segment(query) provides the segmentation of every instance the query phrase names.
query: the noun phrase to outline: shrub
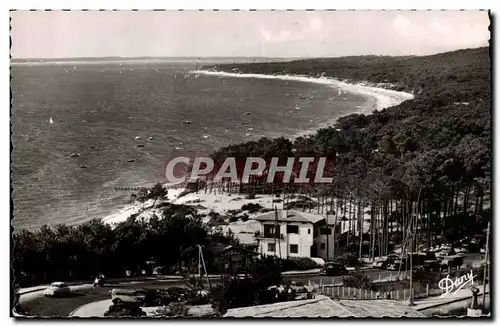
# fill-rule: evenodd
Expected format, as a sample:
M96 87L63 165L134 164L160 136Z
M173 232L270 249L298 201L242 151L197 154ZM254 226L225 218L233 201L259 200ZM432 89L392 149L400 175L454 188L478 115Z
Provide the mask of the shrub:
M189 316L189 308L185 303L181 302L175 302L156 310L156 315L162 317L160 316L167 317L184 317Z
M291 258L289 259L283 259L282 262L282 266L284 271L297 270L308 270L317 268L320 266L315 261L310 258Z
M433 285L438 283L442 278L441 274L438 272L417 271L416 271L414 272L413 273L413 281L417 281L422 283L426 283L430 285Z
M136 317L145 316L146 314L140 307L138 303L115 303L110 306L108 310L104 314L105 317Z
M250 213L255 213L261 210L262 208L262 206L260 204L256 203L246 203L248 204L244 204L241 208L241 210L246 211L247 211Z
M257 305L276 302L276 293L269 287L281 285L281 262L274 257L264 257L255 261L250 268L247 275L243 278L235 276L222 276L219 285L212 289L211 303L214 310L221 315L224 315L228 309L232 308Z
M343 278L343 285L347 287L351 287L363 289L373 289L373 285L371 280L370 277L363 272L359 271L353 271L352 274Z

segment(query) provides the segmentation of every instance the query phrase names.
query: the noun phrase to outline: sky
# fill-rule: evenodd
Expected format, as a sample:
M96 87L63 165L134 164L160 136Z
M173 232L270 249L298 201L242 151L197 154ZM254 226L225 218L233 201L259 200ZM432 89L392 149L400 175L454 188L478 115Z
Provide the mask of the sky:
M312 12L298 11L218 11L137 11L65 11L42 12L19 11L11 13L11 54L13 58L62 58L118 56L123 57L212 57L333 57L353 55L424 55L459 49L487 46L490 35L488 28L490 23L488 13L483 11L316 11Z

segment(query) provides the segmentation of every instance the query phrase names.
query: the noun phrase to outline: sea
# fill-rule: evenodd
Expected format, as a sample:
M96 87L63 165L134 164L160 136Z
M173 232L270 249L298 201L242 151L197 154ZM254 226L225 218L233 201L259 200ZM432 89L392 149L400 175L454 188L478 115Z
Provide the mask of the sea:
M116 189L153 185L157 182L166 183L165 170L168 161L175 156L207 155L223 146L266 137L295 137L332 123L339 117L355 112L364 111L375 104L366 95L340 91L334 87L300 80L241 78L194 73L199 62L136 62L118 61L114 62L71 62L13 65L11 69L11 92L12 96L11 119L11 175L13 206L13 218L11 222L14 229L37 229L43 225L76 224L96 218L104 218L128 204L132 191Z

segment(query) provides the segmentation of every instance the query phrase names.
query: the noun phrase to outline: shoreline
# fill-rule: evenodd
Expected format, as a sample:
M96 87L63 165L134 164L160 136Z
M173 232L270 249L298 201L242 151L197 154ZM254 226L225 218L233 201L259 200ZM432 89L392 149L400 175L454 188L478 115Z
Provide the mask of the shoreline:
M316 78L307 76L287 75L243 74L203 70L193 70L188 73L193 74L217 76L236 78L275 79L290 81L295 81L319 84L338 89L344 92L357 94L366 97L368 102L375 101L375 104L364 106L348 114L362 114L369 115L375 111L398 105L404 101L413 99L414 95L410 93L383 88L370 85L366 82L354 83L349 83L326 77ZM177 198L184 190L183 186L180 188L169 188L167 197L170 202L177 204L185 204L205 202L207 210L212 210L219 213L223 213L229 210L234 209L246 203L257 202L264 206L272 201L270 197L262 197L261 201L241 199L241 201L235 200L235 197L241 197L237 195L228 196L227 194L222 194L218 196L211 195L209 196L197 193L191 193L181 198ZM137 218L147 218L158 211L151 207L152 203L145 202L127 205L100 219L106 223L113 224L125 221L130 215L140 213ZM335 118L320 125L313 129L309 129L298 133L290 139L313 134L318 130L325 127L330 126L336 122L338 118ZM171 182L163 185L166 186L172 186ZM221 198L226 197L225 201ZM220 210L213 210L216 208Z
M405 101L414 99L414 94L406 92L393 90L392 89L380 87L383 83L377 84L365 81L356 83L349 83L335 78L327 77L312 77L304 75L278 75L258 74L232 73L220 71L200 70L193 70L188 73L193 74L234 78L277 79L275 80L292 81L319 84L345 92L363 96L367 99L367 102L374 101L376 103L366 105L351 112L348 114L361 114L368 115L376 111L395 106ZM291 139L302 137L316 133L319 129L328 127L336 123L340 117L326 121L314 128L309 129L296 133Z

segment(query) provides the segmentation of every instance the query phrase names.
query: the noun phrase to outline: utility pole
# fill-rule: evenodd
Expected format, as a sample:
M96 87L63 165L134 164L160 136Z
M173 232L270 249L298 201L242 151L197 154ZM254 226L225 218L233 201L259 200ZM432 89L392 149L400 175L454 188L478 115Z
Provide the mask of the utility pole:
M333 242L332 242L334 247L333 252L333 261L335 261L336 253L337 249L336 240L337 242L336 233L336 228L338 216L337 217L338 212L339 211L335 212L334 211L335 219L333 229Z
M211 291L211 286L208 274L205 263L202 249L201 245L197 245L197 246L199 250L199 269L200 279L201 277L201 266L200 262L203 264L204 272L206 276L206 280L210 291Z
M362 257L362 253L363 233L363 218L364 208L364 204L362 204L362 200L361 199L359 203L358 201L358 208L357 212L358 216L359 238L359 260L361 263Z
M327 210L326 217L326 228L327 232L326 237L326 261L329 262L329 238L330 230L328 222L328 216L329 212Z
M488 263L489 257L488 259L489 253L489 242L490 226L490 222L488 222L487 232L486 241L486 245L485 264L483 282L483 302L482 300L483 306L483 310L487 309L486 308L486 302L485 304L486 296L486 284L488 269Z

